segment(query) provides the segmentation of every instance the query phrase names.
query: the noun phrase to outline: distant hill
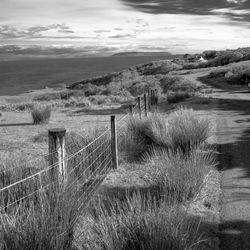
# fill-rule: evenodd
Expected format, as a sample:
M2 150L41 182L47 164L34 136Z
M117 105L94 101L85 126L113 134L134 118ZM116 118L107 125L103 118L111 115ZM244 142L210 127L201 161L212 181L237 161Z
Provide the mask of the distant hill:
M171 58L176 56L171 54L172 53L166 52L120 52L122 53L117 53L111 56L115 57L119 57L136 56L164 56L171 57Z

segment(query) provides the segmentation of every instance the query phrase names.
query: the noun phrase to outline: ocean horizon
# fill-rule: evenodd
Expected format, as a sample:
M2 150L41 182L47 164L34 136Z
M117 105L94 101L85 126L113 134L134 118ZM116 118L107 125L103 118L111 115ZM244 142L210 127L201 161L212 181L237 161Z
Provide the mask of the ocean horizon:
M132 66L135 65L157 60L171 59L173 57L167 56L128 56L114 57L109 57L72 58L48 59L34 59L10 61L0 61L0 96L12 96L28 92L32 90L42 89L46 87L54 88L64 85L62 84L69 85L75 82L94 77L103 75L112 72L117 72Z

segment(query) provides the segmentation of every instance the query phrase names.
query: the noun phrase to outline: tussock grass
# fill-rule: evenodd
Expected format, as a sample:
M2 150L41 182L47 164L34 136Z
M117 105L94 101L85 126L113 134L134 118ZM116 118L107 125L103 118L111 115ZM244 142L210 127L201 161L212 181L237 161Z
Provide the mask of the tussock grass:
M192 199L199 191L202 185L204 177L211 169L215 162L215 156L214 152L211 148L208 150L202 147L193 147L188 156L184 156L182 152L177 152L175 153L167 151L163 149L155 149L145 155L144 159L146 163L145 174L144 178L148 184L159 189L164 196L169 200L181 202Z
M192 249L197 249L201 242L201 237L198 232L199 223L190 221L184 211L183 212L179 206L170 206L166 201L162 200L160 204L149 198L145 199L137 193L131 196L127 196L123 202L119 201L114 202L112 207L107 210L103 205L99 210L99 214L92 218L92 224L90 228L84 232L81 240L83 249L95 249L118 250L151 250L156 249L160 250L167 249L171 250Z
M20 249L71 249L73 238L73 229L78 213L77 192L73 187L65 192L52 182L49 176L41 176L41 179L35 178L16 185L0 193L0 206L1 210L0 217L0 229L1 249L11 249L15 250ZM35 173L45 166L40 162L34 163L36 169L28 165L24 165L19 159L8 159L7 163L1 164L0 173L0 189ZM42 185L45 188L38 191ZM15 168L10 170L7 168ZM26 197L25 200L21 198Z
M210 121L207 117L202 117L195 111L191 109L187 109L182 107L181 108L171 113L168 118L168 125L169 145L172 151L180 150L184 153L186 153L194 147L197 147L202 144L206 142L208 138L209 138L213 135L212 125Z
M33 120L34 124L37 124L48 123L50 119L51 113L51 107L49 106L35 106L31 112L31 113Z
M140 161L143 155L148 152L153 148L163 148L172 151L182 151L185 155L193 147L195 147L205 142L212 134L211 122L206 118L201 118L196 112L191 109L181 108L173 112L167 117L161 114L153 114L152 116L140 119L139 117L133 117L128 121L127 125L118 141L119 145L119 150L124 158L130 161Z

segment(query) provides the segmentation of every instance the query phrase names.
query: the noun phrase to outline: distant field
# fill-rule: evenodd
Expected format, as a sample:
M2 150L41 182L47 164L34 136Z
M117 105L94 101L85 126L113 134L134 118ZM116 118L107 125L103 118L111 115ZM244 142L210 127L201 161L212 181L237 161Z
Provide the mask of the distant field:
M155 60L166 59L170 59L169 57L163 56L129 56L127 57L113 57L91 58L58 59L49 59L9 61L0 62L0 95L15 95L27 92L30 90L40 89L46 86L55 87L61 84L70 84L80 80L96 76L102 75L106 73L119 71L131 66Z

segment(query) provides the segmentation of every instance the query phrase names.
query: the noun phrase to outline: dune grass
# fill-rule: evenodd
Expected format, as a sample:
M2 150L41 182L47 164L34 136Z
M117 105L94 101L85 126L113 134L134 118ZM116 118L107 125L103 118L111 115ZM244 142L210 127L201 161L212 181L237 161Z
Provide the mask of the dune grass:
M118 250L163 250L167 249L172 250L197 249L202 241L201 235L198 231L199 225L199 221L191 221L179 205L170 205L163 198L160 203L148 197L145 200L139 193L135 193L131 196L127 196L124 201L115 201L110 209L107 210L103 205L99 209L99 214L92 217L89 230L84 231L81 237L81 245L83 249L95 249Z
M44 106L37 106L39 105L35 106L34 107L31 112L31 113L33 120L34 124L39 124L48 123L50 119L51 115L51 107L46 105Z
M122 200L112 200L112 204L101 204L90 219L91 223L81 222L86 225L80 230L81 236L77 243L80 249L105 249L109 250L150 249L198 249L202 241L198 232L199 222L189 217L184 208L186 201L191 201L201 188L204 177L214 163L214 155L206 152L206 141L211 134L211 125L207 118L201 118L195 111L182 108L167 116L156 114L146 118L140 119L136 117L131 117L119 138L119 149L123 156L125 161L139 161L144 164L144 180L150 186L159 188L159 197L149 195L143 196L136 192L127 196ZM81 216L79 190L77 184L71 188L62 189L52 183L46 174L40 178L36 178L29 182L18 185L11 191L0 193L0 205L2 209L0 216L0 239L4 249L66 249L73 249L75 244L74 231ZM0 188L26 177L45 166L36 163L34 169L27 166L18 169L19 162L3 164L2 169L6 171L6 167L16 166L15 170L0 172ZM74 132L67 137L67 154L71 155L78 151L103 132L103 128L86 134L86 137L81 137ZM73 178L78 177L82 174L82 167L80 163L86 152L67 162L70 170L74 169ZM13 208L5 208L11 203L20 200ZM22 199L20 199L35 191L35 195ZM76 164L80 168L75 168Z
M211 123L208 118L202 118L194 111L191 109L181 108L167 116L160 114L154 114L149 117L145 117L141 119L138 117L132 117L128 122L126 127L123 131L119 140L119 148L122 156L131 161L140 161L143 155L148 152L153 148L162 148L173 151L181 151L185 154L194 147L205 142L212 134Z
M215 164L215 154L213 148L205 148L200 146L198 147L193 147L191 151L188 156L183 155L182 151L176 152L170 152L163 149L155 149L148 153L144 156L145 164L145 172L144 179L150 186L157 187L160 191L162 195L166 196L166 199L170 200L177 202L184 202L188 200L192 200L196 194L200 191L203 181L204 177L212 168Z
M71 249L73 241L73 228L77 217L78 209L77 194L74 188L70 189L66 192L59 188L55 183L51 182L50 175L43 174L38 177L22 182L0 193L0 237L1 241L0 245L1 249L11 249L15 250L20 249ZM7 162L1 163L0 170L0 188L4 187L21 180L35 173L46 166L46 162L36 162L30 165L25 165L21 158L13 160L14 156L10 157Z

